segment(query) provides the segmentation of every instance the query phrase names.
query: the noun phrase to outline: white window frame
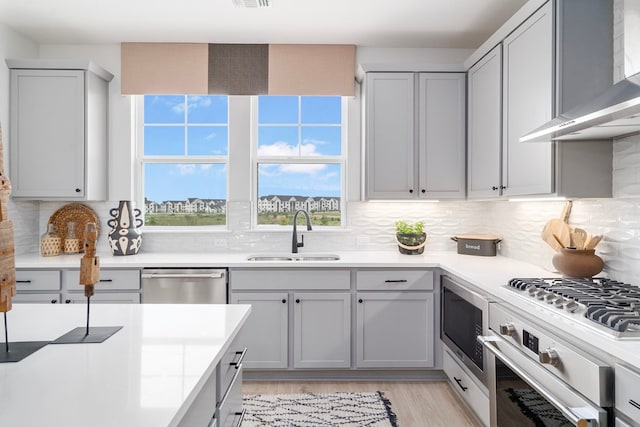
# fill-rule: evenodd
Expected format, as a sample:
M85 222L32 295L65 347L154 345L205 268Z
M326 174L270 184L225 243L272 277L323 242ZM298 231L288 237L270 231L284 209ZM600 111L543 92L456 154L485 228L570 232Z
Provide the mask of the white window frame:
M336 164L341 165L340 226L328 226L314 225L314 230L341 230L346 228L347 173L348 102L346 97L341 96L341 156L280 156L258 157L258 96L251 96L251 104L251 186L252 205L251 210L251 227L255 230L285 230L289 232L290 226L285 226L273 224L258 224L258 205L259 201L258 190L258 168L259 164L297 163L302 164ZM298 128L301 132L301 111L298 112ZM324 126L322 125L310 124L309 126ZM282 126L274 123L273 127ZM299 101L298 106L300 111L301 105Z
M204 231L227 230L229 222L229 192L230 170L229 151L231 147L227 146L227 156L205 156L201 155L193 156L184 155L174 156L144 156L144 95L135 95L134 100L134 114L136 138L135 167L136 184L134 189L136 203L145 217L146 213L144 186L144 164L176 163L191 164L225 164L227 169L226 194L225 225L185 226L144 226L145 230L156 231ZM183 124L185 135L185 145L188 141L185 134L188 132L187 109L185 109L185 118ZM227 128L231 134L229 103L227 103ZM204 124L196 123L189 126L224 126L217 124ZM177 122L170 124L154 124L154 126L178 126ZM188 95L166 94L173 96L185 96L185 102Z

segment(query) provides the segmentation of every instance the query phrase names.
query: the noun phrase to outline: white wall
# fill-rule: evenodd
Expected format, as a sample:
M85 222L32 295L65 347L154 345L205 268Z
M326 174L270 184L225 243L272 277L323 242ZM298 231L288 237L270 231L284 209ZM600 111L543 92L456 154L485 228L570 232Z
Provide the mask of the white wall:
M31 40L17 33L5 25L0 24L0 57L2 61L0 65L0 125L2 129L2 138L4 158L4 171L8 173L9 155L8 145L10 129L9 96L10 79L9 71L3 59L10 58L32 58L37 57L39 52L38 45ZM17 204L10 200L8 214L14 225L16 245L18 249L32 246L38 235L38 203L30 202Z

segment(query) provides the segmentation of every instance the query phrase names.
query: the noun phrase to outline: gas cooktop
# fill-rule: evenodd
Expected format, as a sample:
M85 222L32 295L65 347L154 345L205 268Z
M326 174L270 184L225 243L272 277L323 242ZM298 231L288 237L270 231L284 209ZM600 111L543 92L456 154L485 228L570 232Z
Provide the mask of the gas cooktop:
M531 298L537 302L557 309L575 316L583 317L599 325L598 329L603 330L616 337L640 337L640 287L604 278L515 278L509 281L508 287L522 295Z

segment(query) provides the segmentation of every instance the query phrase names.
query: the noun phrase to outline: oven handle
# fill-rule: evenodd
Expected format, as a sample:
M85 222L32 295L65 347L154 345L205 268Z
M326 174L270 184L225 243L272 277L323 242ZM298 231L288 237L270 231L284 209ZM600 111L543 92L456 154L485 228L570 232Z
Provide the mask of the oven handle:
M592 419L586 419L575 414L561 401L557 399L554 395L549 392L538 382L528 374L521 369L503 353L490 342L495 341L505 342L500 337L494 336L478 336L477 340L488 350L501 360L506 366L523 379L530 385L548 401L552 404L570 421L577 427L586 427L596 425Z

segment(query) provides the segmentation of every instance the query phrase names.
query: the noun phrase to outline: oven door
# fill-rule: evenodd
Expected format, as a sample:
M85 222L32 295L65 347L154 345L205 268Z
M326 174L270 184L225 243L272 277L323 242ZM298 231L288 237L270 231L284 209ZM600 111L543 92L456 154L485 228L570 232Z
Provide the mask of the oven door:
M491 409L490 414L490 427L552 426L557 427L573 426L584 427L607 427L607 411L588 400L569 386L522 353L518 349L490 331L488 335L477 338L487 350L487 367Z

